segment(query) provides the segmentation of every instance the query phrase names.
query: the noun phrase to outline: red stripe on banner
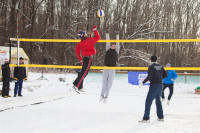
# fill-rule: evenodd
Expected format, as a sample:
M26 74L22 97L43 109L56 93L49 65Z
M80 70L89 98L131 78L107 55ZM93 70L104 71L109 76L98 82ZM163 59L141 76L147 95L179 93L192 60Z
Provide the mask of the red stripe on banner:
M83 79L86 75L88 70L89 70L91 62L91 56L90 59L88 66L86 70L79 83L77 86L78 89Z

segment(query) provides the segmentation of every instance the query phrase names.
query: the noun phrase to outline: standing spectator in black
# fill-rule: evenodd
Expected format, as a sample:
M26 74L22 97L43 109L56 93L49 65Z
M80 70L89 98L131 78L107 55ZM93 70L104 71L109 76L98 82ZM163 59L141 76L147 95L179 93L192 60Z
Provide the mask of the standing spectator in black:
M24 95L20 94L22 93L22 88L23 80L26 80L27 79L26 72L26 68L24 67L15 67L14 69L14 73L15 87L14 92L14 96L15 98L18 93L18 96L22 97ZM19 63L22 64L24 64L23 58L21 56L19 59Z
M5 60L5 62L2 66L2 80L3 84L2 93L2 97L6 98L10 97L9 93L10 85L9 80L10 82L10 72L9 61L7 57Z
M150 111L152 103L155 98L156 102L156 107L158 119L160 121L164 121L164 118L162 104L161 100L162 86L162 81L166 76L167 78L167 73L164 68L160 64L156 63L157 59L157 57L152 55L150 59L152 63L153 64L148 67L148 75L145 80L141 83L140 84L139 86L141 86L147 82L148 81L150 81L150 85L148 93L146 99L145 106L145 110L144 115L142 121L138 121L141 122L145 122L143 123L150 122Z

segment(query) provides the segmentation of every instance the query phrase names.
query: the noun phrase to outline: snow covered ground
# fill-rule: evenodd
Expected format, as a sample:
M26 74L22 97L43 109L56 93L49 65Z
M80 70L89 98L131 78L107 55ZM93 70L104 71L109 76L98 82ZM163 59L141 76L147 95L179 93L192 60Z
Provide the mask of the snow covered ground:
M5 99L1 97L0 100L0 133L148 133L200 133L200 95L194 94L194 89L198 84L183 84L179 83L175 84L174 94L170 105L167 105L166 100L163 104L163 107L166 121L162 122L157 121L155 102L152 104L151 113L151 123L141 124L137 121L142 119L144 111L145 100L148 89L148 85L141 88L128 84L128 78L127 74L116 74L112 89L107 103L106 104L99 102L99 98L102 82L102 74L89 73L84 83L84 89L87 93L78 95L74 91L70 91L72 83L76 76L76 74L43 74L50 81L40 80L35 80L41 76L41 74L35 73L29 73L29 80L23 84L23 93L24 97L13 97L13 93L14 83L11 83L11 89L10 93L12 97ZM66 82L61 82L57 79L60 77L66 77ZM165 94L168 95L168 89L166 89Z

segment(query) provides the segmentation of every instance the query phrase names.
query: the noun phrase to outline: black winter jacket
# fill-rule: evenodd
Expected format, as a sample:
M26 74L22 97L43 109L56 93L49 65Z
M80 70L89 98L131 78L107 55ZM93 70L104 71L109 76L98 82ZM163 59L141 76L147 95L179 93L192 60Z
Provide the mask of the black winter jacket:
M14 70L14 78L21 79L27 78L26 77L26 68L24 67L15 67Z
M10 70L9 63L5 63L7 64L3 64L2 67L2 77L3 79L8 78L10 78Z
M106 52L105 59L105 65L108 66L116 66L116 63L118 59L118 54L115 49L111 49L111 48Z
M167 78L167 73L163 67L164 66L162 66L158 64L154 63L148 67L148 75L144 81L142 82L143 84L147 82L148 81L150 81L150 84L159 83L163 84L162 83L162 78L163 80L166 76Z

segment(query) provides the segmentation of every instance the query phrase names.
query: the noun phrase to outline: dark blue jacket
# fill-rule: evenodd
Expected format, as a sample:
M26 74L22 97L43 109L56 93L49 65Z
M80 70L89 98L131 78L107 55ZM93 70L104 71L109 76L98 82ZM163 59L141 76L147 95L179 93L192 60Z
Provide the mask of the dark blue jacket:
M164 84L174 84L174 81L170 80L173 78L175 80L177 77L177 75L175 71L173 70L168 70L167 75L168 73L168 77L164 78L163 81Z
M14 70L14 78L21 79L27 78L26 77L26 68L24 67L15 67Z
M162 85L162 81L166 76L167 78L167 73L163 67L163 66L160 65L156 63L154 63L148 67L148 75L144 81L142 82L143 84L147 82L148 81L150 81L150 84L161 83Z

